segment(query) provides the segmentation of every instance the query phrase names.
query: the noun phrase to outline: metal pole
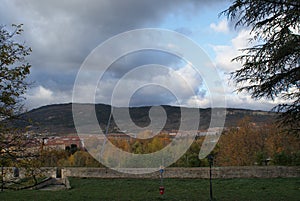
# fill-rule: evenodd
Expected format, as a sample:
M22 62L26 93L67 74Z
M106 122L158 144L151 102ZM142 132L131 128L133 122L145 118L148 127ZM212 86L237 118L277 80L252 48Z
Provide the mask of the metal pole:
M212 185L212 162L210 162L210 200L212 201L213 199Z
M161 172L161 186L163 186L163 169Z
M210 186L210 201L214 200L213 199L213 195L212 184L212 171L213 159L213 155L209 154L207 158L209 163L209 172Z

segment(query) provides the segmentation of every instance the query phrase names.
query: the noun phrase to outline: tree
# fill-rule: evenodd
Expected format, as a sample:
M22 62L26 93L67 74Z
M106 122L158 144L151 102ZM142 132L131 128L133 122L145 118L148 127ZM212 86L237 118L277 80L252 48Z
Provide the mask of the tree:
M249 42L255 42L256 45L242 50L244 54L233 59L234 60L242 63L242 68L232 73L232 78L238 86L238 92L245 91L250 93L254 99L259 99L265 97L273 100L276 98L284 99L286 103L280 104L273 108L276 111L281 112L281 121L282 125L289 125L291 130L300 131L300 38L300 1L296 0L236 0L229 8L221 13L227 16L230 20L235 21L235 26L240 27L244 26L251 27L251 33L254 35Z
M266 141L265 139L266 137L265 133L257 127L253 125L248 117L246 117L238 122L238 128L231 128L224 134L223 134L218 143L219 149L216 158L216 164L223 166L237 166L254 165L257 160L258 155L264 154Z
M224 132L218 142L217 149L215 149L216 153L216 165L221 166L247 166L256 164L259 165L265 165L269 159L271 159L270 164L279 165L295 165L299 164L300 158L300 151L299 153L300 145L300 138L282 131L276 127L274 123L259 125L252 122L250 118L246 117L238 121L238 127L229 129Z
M1 157L0 163L1 167L8 165L13 166L21 160L24 160L27 153L23 151L30 142L21 130L13 127L10 123L15 116L21 112L22 102L22 96L26 91L28 84L25 80L30 71L31 65L26 62L25 57L31 53L31 48L22 43L18 42L18 37L23 32L22 25L12 25L12 32L4 26L0 26L0 159ZM31 160L33 156L31 152L27 158ZM2 191L3 189L3 167L2 169Z
M25 57L31 54L31 47L24 46L26 45L17 41L17 36L23 32L22 25L11 25L15 29L11 32L4 27L6 26L0 26L0 117L1 119L13 116L19 111L22 96L26 91L29 84L25 82L25 78L26 78L30 72L31 65L25 61Z

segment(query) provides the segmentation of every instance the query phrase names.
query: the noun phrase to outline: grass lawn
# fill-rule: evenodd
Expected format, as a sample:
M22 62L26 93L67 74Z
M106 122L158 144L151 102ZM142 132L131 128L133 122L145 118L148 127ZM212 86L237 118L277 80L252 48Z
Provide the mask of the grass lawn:
M61 201L100 201L105 200L109 201L116 200L120 201L139 200L178 200L182 201L201 200L209 200L209 180L201 179L164 179L165 192L164 196L159 194L159 189L160 183L159 179L97 179L69 178L72 189L60 191L27 190L17 191L8 191L0 192L0 201L9 201L13 200L20 201L24 200L37 201L52 201L56 200ZM250 200L257 201L278 201L300 201L300 178L278 178L274 179L213 179L213 195L215 200L222 201L231 200L229 201L239 200L246 201Z

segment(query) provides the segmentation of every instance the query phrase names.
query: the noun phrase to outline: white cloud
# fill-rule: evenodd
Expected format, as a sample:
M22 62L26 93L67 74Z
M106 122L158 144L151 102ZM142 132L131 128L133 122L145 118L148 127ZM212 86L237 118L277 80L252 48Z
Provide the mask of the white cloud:
M224 33L228 33L229 31L228 21L226 19L222 19L218 24L212 23L210 24L210 28L215 31L218 32Z
M151 105L151 103L155 105L163 104L166 105L179 104L183 106L188 104L190 98L194 100L195 96L202 97L206 94L202 91L197 90L202 84L202 80L201 78L193 67L187 64L181 68L175 70L166 66L158 66L153 64L148 66L144 66L130 70L127 74L115 81L108 82L104 80L99 83L96 96L97 102L100 102L117 106L129 106L128 103L129 99L135 105ZM113 97L113 104L110 100L110 97Z
M232 62L232 59L242 54L241 50L248 47L249 45L249 38L251 37L250 32L249 30L241 30L236 37L231 40L231 44L229 45L213 45L213 50L215 51L216 55L215 59L215 63L218 69L220 69L223 71L227 72L231 72L241 67L241 65L240 64L236 62Z
M196 106L202 108L206 108L211 107L211 105L210 101L208 97L193 96L189 98L186 103L187 103L186 106Z
M26 106L31 109L32 108L39 107L45 105L53 104L56 103L60 103L71 102L71 98L70 94L66 94L62 92L56 93L53 92L53 91L42 86L38 86L29 90L27 94L25 95L26 101Z
M53 92L51 90L47 89L42 86L39 86L35 88L34 87L32 95L30 96L36 99L43 100L49 100L53 99Z
M239 31L237 35L230 41L230 45L213 45L213 49L216 55L214 59L215 64L220 72L223 73L223 84L225 88L226 97L227 101L227 107L232 108L244 108L266 110L271 110L274 106L280 102L282 103L282 100L276 99L277 100L262 99L258 100L251 98L251 95L245 92L241 93L234 92L237 88L230 79L229 73L241 68L241 64L237 62L231 60L238 56L243 54L242 49L243 49L251 46L255 44L249 44L249 40L252 36L249 30L244 29Z

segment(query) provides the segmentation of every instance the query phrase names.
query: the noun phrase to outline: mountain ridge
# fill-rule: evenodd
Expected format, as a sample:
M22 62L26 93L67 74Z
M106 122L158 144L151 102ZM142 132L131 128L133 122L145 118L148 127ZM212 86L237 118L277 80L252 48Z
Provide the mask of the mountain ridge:
M26 127L29 132L51 135L68 135L75 134L76 130L74 124L72 110L72 104L77 104L81 106L95 107L96 114L100 127L104 132L110 115L111 107L110 105L105 104L73 103L64 103L62 104L55 104L42 106L31 110L20 115L22 121L18 120L15 124L19 127L24 128ZM149 112L152 107L162 107L165 111L167 118L166 123L163 130L170 131L178 129L180 125L180 114L181 109L192 110L199 110L200 119L199 126L199 130L206 130L209 126L211 114L211 108L192 108L164 105L159 106L124 107L113 107L113 110L119 111L121 113L129 110L130 117L133 123L140 127L145 127L151 123L151 119L149 117ZM254 110L239 108L213 108L217 110L222 110L226 109L226 114L225 127L237 127L238 121L247 116L249 116L252 122L259 125L272 122L276 119L276 113L259 110ZM121 132L112 117L112 120L109 128L109 132L117 133Z

